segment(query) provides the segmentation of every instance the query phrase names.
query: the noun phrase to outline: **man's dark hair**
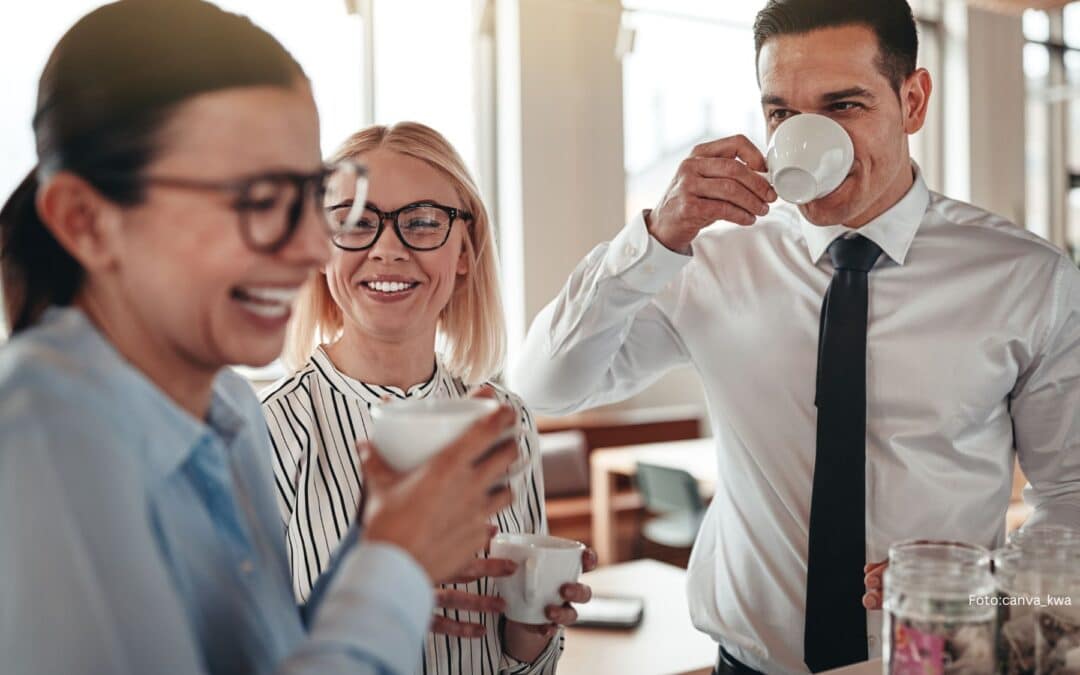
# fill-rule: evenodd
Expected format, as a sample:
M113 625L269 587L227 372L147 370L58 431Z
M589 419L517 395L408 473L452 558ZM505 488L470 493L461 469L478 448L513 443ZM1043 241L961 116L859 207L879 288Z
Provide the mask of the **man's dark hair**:
M755 52L759 55L764 44L771 38L782 35L807 33L819 29L851 25L864 25L875 33L879 43L878 69L888 80L897 94L904 80L915 71L918 51L918 37L916 23L910 6L906 0L769 0L765 8L758 13L754 25Z

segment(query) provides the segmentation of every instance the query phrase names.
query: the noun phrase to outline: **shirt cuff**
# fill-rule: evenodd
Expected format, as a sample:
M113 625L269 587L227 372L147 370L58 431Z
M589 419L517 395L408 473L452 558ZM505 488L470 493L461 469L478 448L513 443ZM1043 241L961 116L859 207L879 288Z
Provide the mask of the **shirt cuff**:
M418 671L424 641L430 625L434 604L433 585L426 573L414 559L400 548L389 544L362 542L347 554L319 607L312 632L320 638L353 646L358 652L370 655L393 673L411 673Z
M648 231L643 213L639 213L620 232L611 242L605 255L604 266L610 275L617 277L629 286L644 293L653 294L658 292L674 279L692 257L670 250L653 237Z

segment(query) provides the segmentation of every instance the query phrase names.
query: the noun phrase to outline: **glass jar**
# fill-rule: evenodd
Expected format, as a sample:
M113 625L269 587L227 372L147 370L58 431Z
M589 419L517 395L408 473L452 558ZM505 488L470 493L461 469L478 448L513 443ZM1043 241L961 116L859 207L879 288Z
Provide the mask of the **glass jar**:
M1012 675L1080 675L1080 530L1057 526L1036 526L1009 534L1009 546L994 553L994 575L998 601L999 634L997 640L1000 672Z
M1080 549L1074 547L1056 551L1051 555L1042 555L1037 561L1037 583L1042 603L1035 608L1036 621L1035 650L1036 675L1080 675Z
M985 548L957 542L910 541L892 545L889 552L889 563L884 576L884 672L888 675L985 675L995 672L997 665L995 645L996 607L993 601L994 581L990 571L990 554Z
M1050 552L1067 550L1074 547L1080 548L1080 529L1056 525L1036 525L1012 531L1008 536L1007 541L1009 546L1031 551L1044 549Z
M1035 603L1039 593L1038 575L1030 554L1013 545L994 552L993 556L998 620L997 649L1000 673L1007 673L1011 675L1036 675L1036 611Z

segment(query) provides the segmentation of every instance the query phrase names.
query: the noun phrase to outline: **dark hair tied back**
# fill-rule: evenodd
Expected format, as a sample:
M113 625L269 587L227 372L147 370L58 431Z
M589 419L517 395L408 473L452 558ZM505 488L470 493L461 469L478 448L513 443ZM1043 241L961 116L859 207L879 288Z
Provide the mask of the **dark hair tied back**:
M82 284L84 272L74 258L56 241L39 217L35 204L39 183L61 169L80 175L114 203L135 204L143 197L139 176L161 148L160 132L178 106L198 94L243 86L293 86L305 76L299 65L273 37L244 18L200 0L121 0L95 10L76 23L57 43L41 76L33 125L39 162L0 210L0 258L7 322L13 333L31 327L49 305L70 305Z

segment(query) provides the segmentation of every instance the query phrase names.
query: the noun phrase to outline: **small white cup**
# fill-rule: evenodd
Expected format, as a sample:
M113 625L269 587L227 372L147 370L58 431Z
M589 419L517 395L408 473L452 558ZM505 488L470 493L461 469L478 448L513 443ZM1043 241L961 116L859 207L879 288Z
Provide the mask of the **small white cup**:
M773 134L766 156L768 172L762 174L773 186L779 197L793 204L800 205L819 199L835 191L846 178L854 161L854 149L850 137L842 126L826 116L806 113L793 116L780 124Z
M513 575L495 578L496 587L507 606L505 616L511 620L528 624L541 624L550 623L543 611L549 605L560 605L564 603L559 591L564 584L576 582L582 571L582 555L586 546L578 541L544 535L498 533L490 544L490 557L513 560L518 566Z
M374 423L372 440L381 457L396 471L406 472L419 466L459 437L478 419L495 411L500 405L493 399L472 399L437 399L395 400L373 407L371 412Z

